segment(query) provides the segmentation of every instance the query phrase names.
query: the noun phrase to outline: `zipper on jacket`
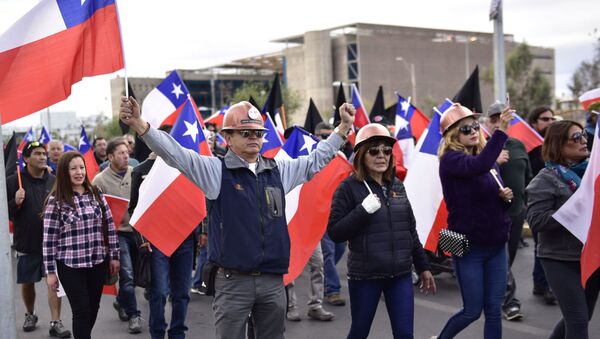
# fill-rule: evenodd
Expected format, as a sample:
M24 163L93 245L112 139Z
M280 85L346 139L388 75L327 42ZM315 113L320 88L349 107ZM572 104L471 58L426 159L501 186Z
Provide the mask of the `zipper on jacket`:
M393 268L393 263L395 260L394 240L394 236L392 218L392 214L390 205L390 201L389 197L392 193L392 186L390 186L390 188L385 195L386 204L388 211L389 223L390 231L390 235L392 254L392 260L393 258L392 266ZM383 186L382 189L383 191Z
M265 253L265 248L264 227L263 222L262 209L260 195L260 188L259 179L257 175L256 176L256 194L258 205L259 211L260 225L260 229L259 227L260 232L262 248L261 258L260 263L262 263L264 259Z

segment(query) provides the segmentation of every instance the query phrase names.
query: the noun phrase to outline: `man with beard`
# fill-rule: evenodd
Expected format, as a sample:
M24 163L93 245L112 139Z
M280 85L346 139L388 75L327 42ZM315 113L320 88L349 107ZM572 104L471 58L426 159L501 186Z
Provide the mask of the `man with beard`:
M535 256L534 260L533 279L534 283L533 292L534 295L543 297L546 303L550 305L555 304L556 300L547 282L544 271L537 256L537 233L532 234L535 244L534 250ZM544 137L547 129L556 119L553 110L546 106L540 106L532 110L528 116L528 122L533 129L543 137ZM530 161L533 178L537 175L541 169L545 168L545 163L542 157L542 146L540 145L529 152L528 154Z

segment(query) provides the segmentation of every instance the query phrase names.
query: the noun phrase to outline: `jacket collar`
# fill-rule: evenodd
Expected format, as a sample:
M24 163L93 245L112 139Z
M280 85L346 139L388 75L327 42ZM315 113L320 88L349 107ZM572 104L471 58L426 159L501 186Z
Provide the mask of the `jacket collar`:
M224 158L224 161L226 168L230 169L249 168L249 163L240 157L232 151L229 148ZM276 166L276 162L271 159L265 158L260 154L257 161L256 173L260 173L267 170L273 170Z

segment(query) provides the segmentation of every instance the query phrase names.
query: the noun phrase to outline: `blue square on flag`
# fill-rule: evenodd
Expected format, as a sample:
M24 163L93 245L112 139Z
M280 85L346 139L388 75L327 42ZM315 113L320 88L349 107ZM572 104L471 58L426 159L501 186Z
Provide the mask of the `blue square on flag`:
M295 126L288 139L286 141L282 148L291 158L297 158L302 155L308 155L316 148L319 141L320 140L306 131Z
M191 103L192 102L188 100L185 104L171 132L171 134L178 143L184 147L200 153L200 143L205 142L205 140L202 128Z

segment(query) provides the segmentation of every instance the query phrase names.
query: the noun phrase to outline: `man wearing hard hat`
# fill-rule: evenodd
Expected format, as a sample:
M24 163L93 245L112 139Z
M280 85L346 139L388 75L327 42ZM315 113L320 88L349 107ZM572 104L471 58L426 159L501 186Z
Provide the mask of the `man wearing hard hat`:
M152 151L163 158L167 164L178 169L204 192L207 199L212 200L209 218L209 261L219 267L214 281L215 293L213 305L217 338L244 339L248 314L252 314L256 339L275 339L283 337L286 304L283 277L289 267L290 243L285 214L285 195L295 187L309 180L333 158L345 142L346 136L354 122L355 110L351 104L345 104L340 107L341 124L328 139L320 143L310 155L284 160L265 158L260 155L265 129L260 112L248 102L243 101L230 107L225 114L222 131L229 147L224 159L200 155L179 145L172 137L153 128L140 115L140 108L136 100L123 97L121 102L120 119L135 130Z

